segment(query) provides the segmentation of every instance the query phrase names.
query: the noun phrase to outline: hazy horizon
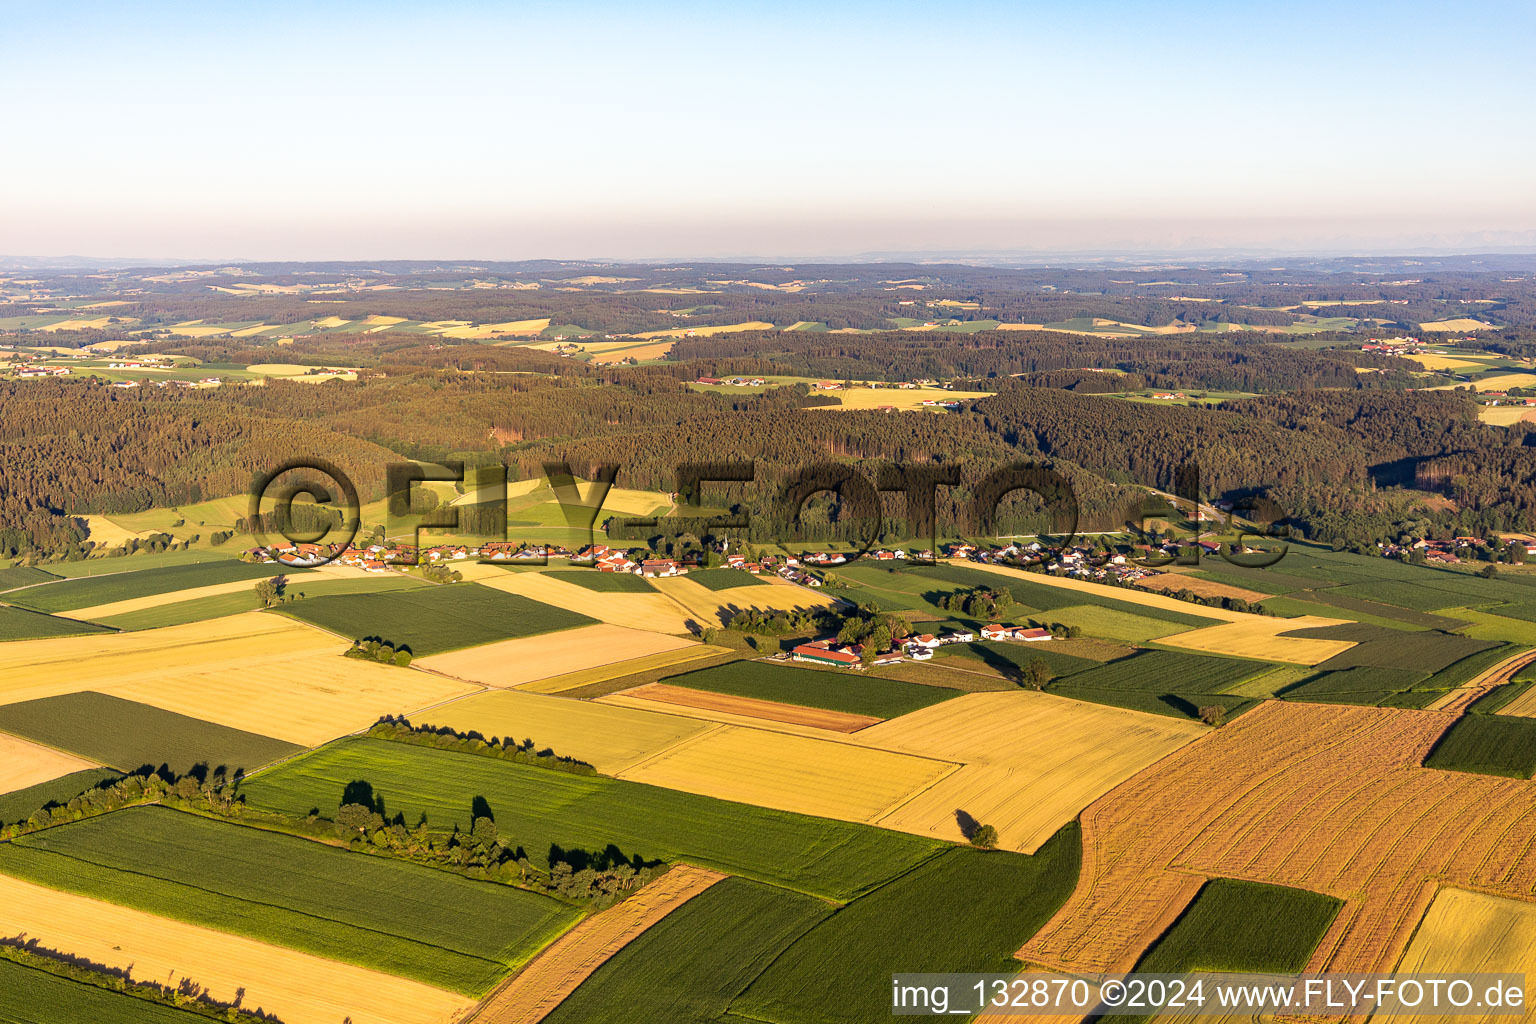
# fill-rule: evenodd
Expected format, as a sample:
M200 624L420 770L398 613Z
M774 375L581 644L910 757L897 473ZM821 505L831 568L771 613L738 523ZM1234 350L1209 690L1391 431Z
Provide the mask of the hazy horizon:
M860 2L733 12L704 5L464 5L449 13L391 4L273 5L255 19L235 9L151 5L17 8L8 18L13 40L68 40L68 45L15 46L0 81L28 101L12 111L7 128L23 144L0 178L0 252L13 257L89 256L186 260L852 258L873 253L1267 250L1296 252L1491 251L1536 245L1536 192L1528 185L1536 138L1524 129L1536 74L1522 51L1536 12L1513 2L1447 10L1431 4L1292 5L1281 14L1212 3L1096 5L1093 10L970 2L944 8Z

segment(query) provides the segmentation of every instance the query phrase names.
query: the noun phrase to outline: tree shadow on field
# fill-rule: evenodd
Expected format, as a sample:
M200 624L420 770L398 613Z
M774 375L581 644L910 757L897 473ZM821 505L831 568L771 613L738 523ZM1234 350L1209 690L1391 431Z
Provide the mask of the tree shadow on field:
M355 780L345 785L340 806L354 804L364 806L383 816L385 815L385 805L382 795L376 794L371 784L363 780Z
M486 798L482 796L476 796L472 798L471 807L471 821L480 818L487 818L494 822L495 816Z
M981 823L963 809L956 809L954 813L958 826L964 838L970 840L981 826Z
M647 860L637 854L628 856L615 844L609 844L604 850L596 853L579 848L567 849L552 843L548 855L548 864L552 868L559 863L569 864L573 871L585 870L606 871L624 864L637 871L662 864L660 859Z
M980 644L972 644L967 647L979 656L980 660L996 672L1007 681L1016 685L1022 685L1024 677L1022 669L1013 661L1003 656L992 647Z

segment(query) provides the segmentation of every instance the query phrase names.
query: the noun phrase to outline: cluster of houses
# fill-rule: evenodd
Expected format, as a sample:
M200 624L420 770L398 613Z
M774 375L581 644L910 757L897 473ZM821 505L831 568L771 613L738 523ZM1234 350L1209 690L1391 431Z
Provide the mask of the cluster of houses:
M1423 351L1423 342L1419 339L1410 337L1397 339L1367 339L1361 346L1361 352L1373 352L1396 355L1404 355L1418 353Z
M1062 550L1043 566L1047 571L1091 582L1128 584L1158 574L1155 570L1136 564L1131 557L1172 557L1180 554L1180 546L1175 541L1160 545L1136 544L1137 556L1117 552L1106 554L1087 545L1078 544ZM1036 540L1026 543L1013 543L1000 548L982 548L966 543L951 544L944 550L948 557L981 562L1001 562L1036 559L1047 549ZM1211 541L1199 541L1199 546L1207 555L1219 552L1219 545Z
M1488 545L1482 538L1463 536L1444 541L1420 539L1409 545L1401 545L1394 542L1377 542L1384 557L1400 557L1411 554L1415 550L1423 552L1424 561L1433 564L1460 564L1463 560L1457 552L1484 550ZM1510 541L1524 547L1527 556L1536 556L1536 539L1524 538Z
M696 383L702 385L745 387L752 386L763 386L767 383L763 377L738 377L722 378L704 377L697 378Z
M222 384L222 379L218 377L206 377L197 381L185 380L146 380L113 382L110 386L121 389L131 389L136 387L177 388L212 387Z
M71 368L59 366L27 366L17 370L17 377L22 378L57 377L66 376L71 373Z
M1183 400L1189 398L1184 392L1159 392L1151 395L1152 399L1168 401Z
M897 639L892 650L875 653L868 664L876 666L895 664L906 660L919 661L930 660L938 648L951 644L976 642L977 634L967 631L954 631L942 635L922 634ZM831 639L822 639L799 645L790 651L791 660L837 667L860 668L865 665L865 649L863 644L841 644ZM1009 626L993 623L979 629L980 640L994 642L1007 641L1044 642L1053 640L1053 634L1045 628Z

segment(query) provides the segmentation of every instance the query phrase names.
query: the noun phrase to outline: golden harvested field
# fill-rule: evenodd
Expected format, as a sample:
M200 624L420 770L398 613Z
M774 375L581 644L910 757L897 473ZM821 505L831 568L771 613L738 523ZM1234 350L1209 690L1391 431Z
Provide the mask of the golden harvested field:
M1420 364L1428 370L1461 370L1471 368L1481 369L1485 367L1486 363L1458 355L1426 353L1420 353L1405 357Z
M488 737L532 738L540 749L551 748L558 754L584 760L605 774L616 774L688 738L710 731L714 726L687 718L656 712L648 712L559 697L505 690L472 695L424 712L417 724L445 725L459 731L477 731Z
M584 614L610 624L660 633L680 634L689 632L688 615L672 600L662 593L613 593L592 591L561 579L534 572L510 572L495 568L496 575L480 579L480 584L560 607L578 609Z
M653 579L653 584L659 592L670 598L698 623L708 626L722 625L735 611L750 609L771 609L775 610L810 609L837 605L836 599L816 591L794 585L774 577L764 577L770 586L745 586L713 591L684 577Z
M719 712L738 718L745 718L804 726L809 728L842 733L852 733L884 721L875 717L813 708L773 701L700 690L661 683L654 683L623 691L623 695L663 705L672 705Z
M95 515L84 515L75 517L85 522L89 539L97 544L112 547L121 546L132 540L139 539L147 534L127 529L113 522L106 517Z
M1382 972L1393 970L1438 887L1449 885L1526 898L1536 891L1536 783L1424 768L1420 761L1455 717L1415 710L1269 702L1131 779L1083 812L1083 868L1074 895L1018 955L1057 970L1126 970L1176 918L1208 877L1229 877L1301 888L1342 898L1345 904L1308 965L1307 971Z
M0 794L26 788L74 772L96 767L93 763L49 747L34 743L0 732Z
M1246 621L1224 623L1160 638L1160 644L1198 651L1297 664L1317 665L1354 646L1352 641L1292 637L1280 635L1291 631L1339 624L1342 620L1309 615L1289 618L1249 616Z
M1473 381L1471 385L1478 393L1495 390L1505 391L1511 388L1527 388L1536 387L1536 373L1519 371L1498 374ZM1437 386L1426 390L1448 390L1465 387L1467 383L1457 383Z
M851 734L835 733L813 726L766 719L727 711L716 708L703 708L680 704L661 704L638 693L642 686L594 698L594 702L649 711L664 710L668 713L703 721L795 735L818 740L836 739L853 742L854 738Z
M1270 595L1187 574L1162 573L1136 581L1136 586L1156 592L1186 590L1205 597L1230 597L1253 602L1262 601Z
M1450 888L1439 891L1396 971L1404 973L1449 975L1453 973L1522 973L1536 976L1536 903ZM1482 1015L1456 1016L1455 1020L1469 1024L1512 1023L1536 1020L1536 1007L1528 1006L1524 1015ZM1394 1016L1390 1020L1412 1024L1436 1024L1441 1018L1432 1015Z
M688 647L693 641L658 633L603 623L552 633L497 642L423 658L416 662L422 668L491 686L506 687Z
M441 335L445 337L464 339L482 339L508 335L537 335L550 325L550 321L547 317L463 327L455 327L442 331Z
M624 901L586 919L557 940L528 965L484 1001L472 1018L473 1024L537 1024L610 958L665 916L727 876L714 871L680 863Z
M118 969L131 969L132 978L175 986L184 979L204 987L215 1000L232 1001L243 991L242 1007L272 1013L286 1024L338 1024L348 1017L357 1024L449 1024L472 1003L465 997L421 983L47 888L0 875L0 934L26 936L44 946Z
M672 340L614 350L594 356L591 361L595 364L605 364L618 363L631 358L641 361L661 358L669 352L673 345Z
M1529 408L1522 406L1489 406L1485 405L1479 407L1478 417L1481 422L1497 426L1508 426L1515 423L1536 421L1536 408Z
M633 337L644 338L678 337L689 335L704 337L746 331L770 331L775 329L774 324L764 321L751 321L742 323L729 325L690 327L686 325L664 330L638 333Z
M722 725L676 745L620 774L620 778L766 807L857 822L873 822L957 768L953 763L830 740L812 739L788 733Z
M1465 332L1489 329L1495 329L1495 325L1475 319L1463 317L1422 323L1419 326L1421 331L1430 332Z
M16 642L8 645L9 664L0 688L0 704L92 689L209 721L305 745L315 745L371 725L380 715L408 713L473 690L472 685L422 672L340 657L348 645L321 631L279 616L254 612L192 624L138 632Z
M1499 711L1500 714L1511 715L1536 718L1536 688L1533 688Z
M899 411L925 410L921 403L925 401L964 401L990 397L992 392L948 390L931 388L908 389L856 387L848 390L840 390L834 394L842 404L837 406L816 406L811 408L831 410L871 410L887 404Z
M539 680L518 687L518 692L554 694L639 673L665 669L674 669L679 672L699 662L712 661L720 656L734 653L731 649L712 645L694 644L677 650Z
M1091 705L1035 691L970 693L858 732L857 741L893 750L962 762L964 766L878 820L883 827L964 842L956 815L957 809L998 830L1001 848L1031 853L1085 807L1129 777L1209 731L1201 724L1102 705Z

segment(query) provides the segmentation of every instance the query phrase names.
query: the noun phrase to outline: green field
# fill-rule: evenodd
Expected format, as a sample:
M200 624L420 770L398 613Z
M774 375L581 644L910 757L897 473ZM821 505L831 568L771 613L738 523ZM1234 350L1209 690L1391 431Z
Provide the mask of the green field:
M418 657L486 643L590 624L596 621L578 613L471 583L463 583L400 591L311 598L281 608L286 614L355 640L376 636L398 647L407 647Z
M60 578L41 569L26 567L0 568L0 592L54 580Z
M953 662L957 668L968 662L986 664L1006 677L1016 678L1020 670L1038 657L1049 666L1054 677L1059 678L1098 668L1101 662L1068 654L1056 649L1057 641L1047 643L998 643L976 642L968 644L945 644L935 651L934 664Z
M76 796L105 782L110 782L122 777L122 773L112 769L97 768L78 771L23 789L0 794L0 825L9 824L24 820L34 812L50 804L64 804Z
M1516 681L1510 682L1495 688L1478 699L1467 708L1468 713L1477 714L1495 714L1536 686L1536 679L1517 677Z
M71 752L99 763L132 771L144 765L167 765L180 775L203 763L211 770L223 764L231 775L240 767L248 771L304 749L294 744L223 726L108 695L87 691L0 706L0 730Z
M580 586L591 591L603 593L655 593L654 589L648 581L642 577L629 573L604 572L593 569L567 569L546 572L549 577Z
M1231 718L1256 705L1253 699L1228 691L1245 681L1273 670L1269 663L1150 649L1050 683L1047 690L1060 696L1177 717L1197 718L1201 707L1221 706Z
M231 562L236 552L230 546L214 549L201 547L156 553L141 552L130 555L121 554L48 564L48 571L65 579L80 579L105 575L195 564Z
M481 797L488 803L503 836L526 849L537 865L554 846L599 858L611 847L621 856L649 861L682 859L831 899L849 899L917 865L946 844L872 827L787 813L618 780L572 775L500 760L366 738L343 740L248 779L241 790L251 806L303 816L317 807L323 815L334 811L347 784L364 780L384 802L387 815L402 813L413 826L423 814L432 830L468 829L472 801Z
M0 871L44 885L414 979L473 996L484 991L577 921L578 910L539 894L395 860L353 853L333 846L158 807L127 809L25 836L0 847Z
M1060 610L1092 606L1148 619L1195 628L1219 624L1218 620L1203 617L1193 611L1188 613L1157 608L1118 599L1112 596L1113 588L1106 587L1104 593L1082 589L1071 589L1032 582L1023 573L1016 580L990 572L954 565L940 565L931 567L912 567L905 571L919 578L943 581L964 588L1007 589L1024 607L1019 614L1030 617L1059 621L1053 613Z
M1422 685L1430 678L1429 673L1397 668L1385 668L1370 666L1357 666L1320 673L1306 681L1286 689L1280 695L1283 699L1308 702L1380 706L1394 695L1425 689ZM1402 706L1397 701L1392 706Z
M157 606L97 620L103 625L127 631L157 628L206 620L263 608L253 586L250 590ZM395 574L365 579L325 579L310 575L290 582L288 594L307 598L412 589L431 585L417 578Z
M893 718L959 695L961 691L841 671L826 671L798 668L759 661L736 661L667 678L667 684L741 696L884 718Z
M1291 636L1352 641L1357 645L1318 665L1321 672L1357 667L1399 668L1434 674L1476 653L1498 649L1498 642L1433 631L1409 632L1362 623L1348 623L1340 625L1297 630Z
M1251 882L1218 878L1207 882L1176 922L1135 965L1136 972L1179 974L1195 971L1216 971L1291 974L1302 970L1343 904L1339 899L1304 890ZM1111 1015L1099 1018L1106 1021L1146 1020L1145 1016Z
M82 622L19 608L0 605L0 641L35 639L83 634L103 631L103 627L92 623Z
M1530 780L1536 773L1536 718L1477 713L1465 715L1456 721L1424 760L1425 767Z
M291 569L272 563L254 564L225 560L131 571L125 563L121 572L88 578L44 584L6 595L11 603L39 611L52 612L81 609L119 601L244 580L256 580L279 575L290 576L309 571Z
M1045 623L1077 626L1087 635L1130 643L1141 643L1184 631L1187 627L1161 619L1120 609L1089 604L1056 608L1028 617Z
M620 950L545 1018L546 1024L585 1024L608 1021L630 1024L700 1024L722 1018L733 998L793 942L832 911L830 907L810 897L739 878L728 878L689 900Z
M0 958L0 1020L7 1024L201 1024L207 1017L20 965Z
M767 586L767 582L758 576L742 570L726 568L716 568L690 571L687 576L688 579L712 591L717 591L746 586Z
M1060 907L1077 883L1081 854L1080 828L1074 823L1064 827L1032 856L956 848L847 906L813 928L772 964L731 1007L733 1015L764 1021L879 1022L891 1019L889 995L892 971L1016 973L1022 965L1012 956Z

